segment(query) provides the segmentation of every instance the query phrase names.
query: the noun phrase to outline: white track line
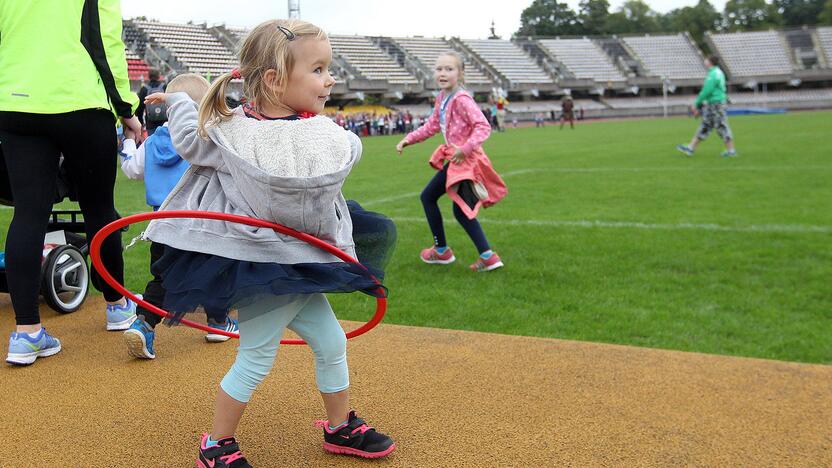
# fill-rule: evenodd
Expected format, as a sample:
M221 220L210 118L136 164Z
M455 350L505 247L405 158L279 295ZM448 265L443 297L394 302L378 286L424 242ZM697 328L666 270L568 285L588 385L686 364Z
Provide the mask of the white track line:
M832 166L723 166L719 167L655 167L617 168L613 167L585 168L529 168L512 171L501 174L502 178L507 178L519 175L538 172L579 173L612 173L616 172L625 173L660 172L709 172L742 171L762 172L775 171L815 171L832 170ZM390 202L419 196L422 192L411 192L372 200L362 203L363 206L372 206Z
M715 224L682 223L674 224L666 224L620 221L580 220L571 221L563 220L517 220L479 219L487 225L554 227L610 228L657 230L697 230L727 232L789 233L820 233L825 234L832 233L832 226L794 225L762 225L730 226ZM394 217L393 220L397 222L414 223L426 223L425 219L420 217ZM445 220L445 224L452 224L452 220Z

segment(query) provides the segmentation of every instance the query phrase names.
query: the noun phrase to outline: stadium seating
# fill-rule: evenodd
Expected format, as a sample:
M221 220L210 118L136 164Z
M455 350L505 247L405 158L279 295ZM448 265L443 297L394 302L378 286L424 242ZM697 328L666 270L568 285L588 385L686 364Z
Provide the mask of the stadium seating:
M577 78L589 78L601 83L612 81L617 82L624 81L625 77L611 62L608 56L591 40L587 38L577 39L550 39L538 41Z
M330 36L334 54L331 69L338 82L333 92L337 102L364 100L367 93L398 99L407 108L429 113L435 89L429 84L436 59L443 51L457 50L466 63L466 81L482 102L486 92L496 87L508 88L514 99L508 109L513 118L529 119L538 113L560 109L556 96L571 89L577 106L586 111L586 118L661 115L664 101L659 95L662 77L672 80L681 93L668 96L668 113L684 114L705 74L701 54L687 33L617 37L498 40L462 40L457 38ZM772 106L802 109L832 107L832 91L813 87L832 78L832 27L804 28L779 31L707 34L712 49L723 58L723 66L731 78L733 106ZM213 79L237 66L235 51L251 30L218 25L175 24L127 18L122 25L129 76L134 85L147 80L149 67L158 67L165 73L195 72ZM772 92L738 93L736 86L751 82L768 83ZM609 88L611 93L598 93L600 87ZM238 82L234 92L240 93Z
M393 40L409 54L418 60L429 70L433 69L437 58L441 53L452 49L451 45L443 39L439 38L427 38L421 37L405 38L397 37ZM469 58L465 62L465 79L466 83L475 85L482 84L488 85L493 83Z
M463 44L513 84L550 84L554 81L544 70L515 43L505 40L461 40Z
M705 76L706 72L703 63L703 58L695 47L685 34L680 33L675 35L628 37L621 38L636 55L650 75L671 79L699 79Z
M128 76L129 80L133 80L144 81L148 80L148 75L149 67L137 54L127 48L125 51L128 68Z
M763 104L778 105L790 104L800 102L807 103L832 101L832 89L806 89L808 90L785 91L778 91L763 93L735 93L729 94L733 105L759 105Z
M793 71L793 66L784 40L778 31L768 31L728 33L708 35L733 78L752 77L771 75L790 75Z
M563 102L557 99L556 101L536 101L514 102L509 105L508 109L509 113L546 113L555 110L560 110ZM598 110L607 108L601 103L596 101L583 99L573 100L575 109L594 110Z
M166 49L172 53L175 59L183 65L187 70L179 70L211 76L216 76L228 72L237 66L237 60L230 50L208 32L203 25L175 24L147 21L133 20L133 23L140 32L144 33L150 43Z
M362 36L347 36L329 35L330 41L334 53L348 63L364 77L373 80L384 80L391 84L416 84L420 82L414 76L400 65L391 57L376 46L369 38Z
M817 35L825 56L827 67L832 68L832 27L818 27L817 30Z
M133 25L132 20L123 20L123 40L127 49L134 51L141 59L144 56L147 39L145 35Z
M663 97L649 97L645 98L619 98L605 99L605 101L612 109L634 109L657 108L662 108L664 104ZM668 96L667 102L669 106L679 106L677 105L689 106L694 103L695 96Z

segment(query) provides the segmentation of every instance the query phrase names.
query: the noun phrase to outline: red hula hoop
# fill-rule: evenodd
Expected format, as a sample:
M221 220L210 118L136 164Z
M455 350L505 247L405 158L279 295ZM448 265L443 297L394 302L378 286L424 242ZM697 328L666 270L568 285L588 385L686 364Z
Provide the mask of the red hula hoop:
M116 281L103 265L100 255L101 246L104 240L115 231L129 225L148 220L172 218L189 218L210 219L244 224L257 227L269 228L281 233L304 241L333 255L346 262L360 264L358 261L339 249L311 235L297 231L279 224L248 217L215 212L184 210L173 210L143 213L125 217L108 224L95 235L90 244L90 256L93 265L103 280L117 291L148 310L163 317L171 317L171 314L139 298ZM347 333L345 338L349 339L362 335L377 326L381 321L386 313L387 303L386 297L376 297L376 312L371 319L363 325ZM239 334L213 328L185 319L181 319L182 324L204 331L227 336L234 338L239 338ZM307 344L302 339L284 339L279 343L296 345ZM371 277L380 287L378 291L382 292L381 283L377 278Z

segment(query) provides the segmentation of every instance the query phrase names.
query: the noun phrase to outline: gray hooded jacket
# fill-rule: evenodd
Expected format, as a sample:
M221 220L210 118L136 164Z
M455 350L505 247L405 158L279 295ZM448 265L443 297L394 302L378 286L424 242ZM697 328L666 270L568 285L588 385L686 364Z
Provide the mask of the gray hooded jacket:
M360 158L362 149L360 139L325 117L320 116L307 119L263 121L247 118L239 107L230 119L208 127L208 140L197 136L197 105L184 93L174 93L168 99L169 130L176 150L191 165L159 210L195 210L228 213L275 222L319 238L355 257L351 220L341 189L348 174ZM215 220L179 218L152 220L145 233L145 238L183 250L206 253L244 261L290 264L338 262L338 258L304 242L269 229Z

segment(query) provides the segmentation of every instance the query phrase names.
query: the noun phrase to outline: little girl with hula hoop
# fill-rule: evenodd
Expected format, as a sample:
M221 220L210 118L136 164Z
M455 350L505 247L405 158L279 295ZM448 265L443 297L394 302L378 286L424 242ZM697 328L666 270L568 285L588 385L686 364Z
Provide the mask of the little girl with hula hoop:
M341 192L343 182L362 154L360 140L320 114L335 82L328 70L333 55L327 35L318 27L300 20L270 20L259 25L246 37L240 52L240 68L217 78L199 107L183 93L148 95L147 102L166 102L171 135L178 153L192 165L159 210L196 210L233 214L276 223L313 236L355 257L351 210ZM372 275L358 264L344 262L330 253L272 229L201 218L170 218L151 221L145 237L166 246L164 255L151 268L164 280L166 309L179 318L198 307L238 309L240 339L236 361L220 383L212 429L201 438L197 466L249 467L234 436L252 392L271 370L284 329L293 330L311 346L315 356L316 378L328 419L322 422L325 451L371 458L386 456L396 448L392 439L368 426L350 407L345 335L323 293L360 291L375 296L386 294ZM229 82L241 79L248 104L230 110L224 98Z

